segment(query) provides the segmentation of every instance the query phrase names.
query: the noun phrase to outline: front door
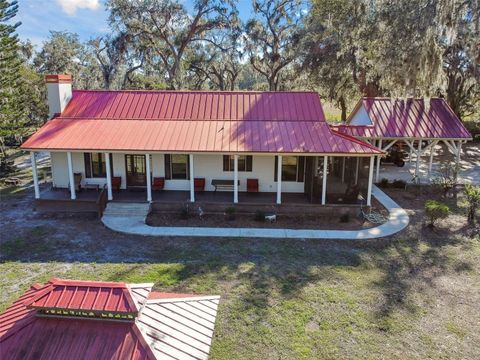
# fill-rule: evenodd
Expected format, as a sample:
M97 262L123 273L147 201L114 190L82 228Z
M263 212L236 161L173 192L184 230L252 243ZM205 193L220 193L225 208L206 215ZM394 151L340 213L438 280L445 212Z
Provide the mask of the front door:
M139 187L146 186L146 159L145 155L125 155L126 169L126 173L127 187Z

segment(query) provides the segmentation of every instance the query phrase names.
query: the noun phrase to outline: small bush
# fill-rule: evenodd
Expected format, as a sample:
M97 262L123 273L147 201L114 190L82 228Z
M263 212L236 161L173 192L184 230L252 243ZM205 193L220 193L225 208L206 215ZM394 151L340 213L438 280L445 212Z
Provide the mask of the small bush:
M389 184L389 183L388 179L384 178L382 178L379 183L379 186L382 188L388 188Z
M257 210L254 215L254 220L260 222L264 222L265 220L265 212L260 210Z
M426 214L430 221L430 226L433 227L436 220L443 219L447 217L449 215L450 211L448 205L445 204L434 200L427 200L425 203L425 210Z
M432 180L432 184L437 188L441 190L443 194L443 197L447 197L449 191L453 189L457 186L458 182L458 174L459 168L456 164L450 163L442 163L440 166L439 175Z
M234 220L235 218L236 211L235 207L231 206L232 207L227 207L225 210L225 215L228 221L229 220Z
M350 215L349 213L345 213L340 216L340 222L343 223L348 223L350 220Z
M397 188L401 188L405 189L407 184L406 185L406 181L402 180L394 180L392 183L392 187Z
M469 184L467 184L464 191L465 197L467 201L467 218L469 223L473 223L474 222L475 214L478 208L480 208L480 186L476 186Z

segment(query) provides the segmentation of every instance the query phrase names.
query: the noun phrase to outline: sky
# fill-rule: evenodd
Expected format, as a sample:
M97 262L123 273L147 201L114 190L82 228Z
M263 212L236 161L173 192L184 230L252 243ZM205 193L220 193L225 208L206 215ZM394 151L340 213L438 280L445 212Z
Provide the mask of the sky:
M93 37L108 33L109 32L108 21L108 16L103 0L19 0L19 11L13 21L21 21L22 25L16 29L21 40L25 40L29 39L36 47L40 47L48 37L50 30L59 31L67 31L77 33L82 41L86 41ZM248 19L251 12L251 0L238 0L237 5L242 20ZM193 0L181 0L185 5L188 11L192 9Z

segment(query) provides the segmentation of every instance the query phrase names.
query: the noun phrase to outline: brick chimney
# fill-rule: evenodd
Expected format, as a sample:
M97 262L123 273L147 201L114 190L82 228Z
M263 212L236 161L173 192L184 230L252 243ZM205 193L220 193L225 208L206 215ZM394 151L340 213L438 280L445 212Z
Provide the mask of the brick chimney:
M47 94L49 110L49 119L63 112L63 111L70 100L72 96L72 76L65 74L59 74L57 75L46 75L45 79L47 86Z

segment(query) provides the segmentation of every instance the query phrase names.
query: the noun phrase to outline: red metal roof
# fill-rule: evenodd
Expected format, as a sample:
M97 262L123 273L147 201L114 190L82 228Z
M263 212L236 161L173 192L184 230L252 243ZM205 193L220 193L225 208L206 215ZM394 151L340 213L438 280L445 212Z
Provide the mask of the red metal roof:
M125 283L104 282L51 279L46 287L38 291L27 305L32 308L41 309L55 309L84 310L100 312L127 313L126 314L138 313L136 304Z
M341 136L331 131L325 120L318 94L313 92L176 92L160 91L156 92L138 91L74 91L72 99L60 117L51 120L22 145L22 149L65 150L141 151L187 152L242 152L305 153L346 153L375 154L380 153L376 148L347 136Z
M104 321L76 318L69 318L38 316L36 309L26 307L31 302L46 289L50 287L51 283L45 285L34 285L0 316L0 350L2 359L37 359L41 358L56 359L82 358L89 359L111 359L115 358L130 359L155 359L154 355L135 322Z
M213 336L214 324L219 298L218 296L201 296L190 294L165 293L155 292L150 300L151 284L131 284L104 282L90 282L54 279L44 285L34 285L5 311L0 316L0 354L2 359L48 359L59 360L75 358L94 359L147 359L164 358L207 359L211 340ZM44 298L46 293L53 294L51 288L54 283L59 287L77 287L77 291L82 287L108 287L112 289L129 289L138 302L142 304L142 310L134 321L122 321L105 318L86 318L44 314L29 305Z
M214 120L297 121L325 120L317 92L254 92L230 91L226 92L214 91L97 91L75 90L71 99L61 116L67 118L106 119L166 120Z
M363 98L357 105L349 118L349 122L356 112L363 106L374 125L359 126L351 125L342 125L332 126L332 128L339 131L356 137L371 138L388 138L459 139L470 139L472 137L461 121L450 108L444 99L435 98L430 100L430 106L426 105L423 99L413 99Z

